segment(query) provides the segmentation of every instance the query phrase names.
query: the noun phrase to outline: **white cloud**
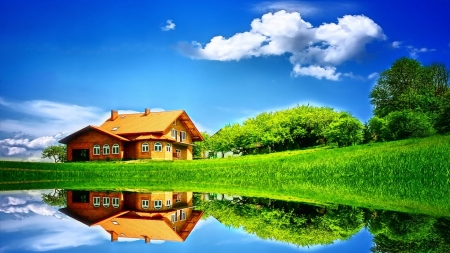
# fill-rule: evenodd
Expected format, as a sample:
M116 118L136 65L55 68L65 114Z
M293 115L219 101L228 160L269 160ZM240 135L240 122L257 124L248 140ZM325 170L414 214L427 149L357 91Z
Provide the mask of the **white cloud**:
M374 72L370 74L369 74L367 78L371 80L372 79L378 78L379 77L379 73L378 72Z
M163 32L164 31L167 31L174 30L176 25L175 24L172 20L168 20L167 19L166 24L165 26L161 28Z
M1 221L1 236L7 238L9 233L20 232L22 234L19 240L15 240L12 236L10 240L4 241L0 250L1 252L16 251L23 249L35 251L45 251L54 250L85 245L94 245L106 241L110 238L107 233L99 226L93 227L89 227L75 220L65 218L65 215L59 213L57 208L45 205L41 200L41 194L49 191L27 191L17 192L12 192L0 193L0 211L21 218L20 221L4 218Z
M409 53L410 57L415 58L417 58L418 54L421 53L432 52L437 50L434 49L429 49L424 47L420 48L416 48L412 46L406 46L407 49Z
M277 2L263 2L258 4L253 8L257 11L262 12L274 12L278 11L283 10L290 12L298 12L303 16L307 16L318 13L319 12L319 8L309 2L291 1L281 1Z
M392 47L395 48L400 48L400 47L403 42L401 41L395 41L392 43Z
M251 30L241 33L237 33L229 38L218 36L212 38L210 42L203 46L195 41L191 43L181 42L177 48L181 53L194 59L200 59L224 61L238 61L245 58L289 54L290 60L294 67L293 73L296 76L309 74L317 78L325 78L329 80L338 80L339 75L335 67L346 61L356 58L365 51L365 45L374 40L386 40L381 28L371 19L362 15L347 15L338 19L338 23L325 23L316 28L302 18L298 12L287 12L283 10L275 13L268 13L251 21Z
M328 80L337 81L341 75L341 73L336 73L336 68L334 67L325 67L323 68L319 66L313 65L307 67L303 67L299 64L296 64L293 69L293 75L296 76L311 76L320 79L324 78Z

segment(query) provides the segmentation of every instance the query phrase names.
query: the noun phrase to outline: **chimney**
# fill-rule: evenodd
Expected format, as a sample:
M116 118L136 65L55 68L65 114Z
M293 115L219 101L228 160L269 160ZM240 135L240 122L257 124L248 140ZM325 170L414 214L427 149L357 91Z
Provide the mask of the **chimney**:
M149 115L150 113L150 109L149 108L145 108L145 112L144 115Z
M148 236L144 236L145 242L146 244L150 243L150 238Z
M111 110L111 116L110 120L112 120L112 121L116 119L118 116L118 111L116 110Z
M111 237L111 242L117 242L118 240L118 234L116 232L112 231L110 231Z

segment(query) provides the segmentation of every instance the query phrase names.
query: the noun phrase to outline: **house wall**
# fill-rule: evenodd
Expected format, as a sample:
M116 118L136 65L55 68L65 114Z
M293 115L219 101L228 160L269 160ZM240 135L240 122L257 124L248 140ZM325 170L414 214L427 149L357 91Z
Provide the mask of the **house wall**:
M179 140L179 142L188 143L188 144L192 144L192 137L183 124L178 118L176 121L177 122L176 125L171 125L164 133L165 136L169 138L172 138L171 132L173 128L174 129L178 130L178 137L180 137L180 133L182 131L186 132L186 140L182 141L181 142L181 137ZM178 142L178 139L177 140Z
M80 203L72 202L72 191L67 191L67 208L73 213L92 223L96 222L122 211L124 208L125 203L122 193L114 192L106 193L108 192L89 192L89 203ZM103 197L110 197L110 202L109 207L103 207ZM114 197L119 198L119 207L115 208L112 205L112 198ZM100 207L94 207L94 202L93 197L100 197Z
M68 143L67 148L67 160L72 162L72 149L89 149L89 156L90 160L105 160L106 158L113 159L121 159L123 154L124 146L123 142L113 137L103 133L94 130L90 130L85 133L73 139ZM110 152L109 155L103 155L103 145L108 144L110 148ZM93 155L93 148L96 144L100 146L100 155ZM112 154L112 147L115 143L119 145L119 154Z
M137 159L146 159L167 160L172 160L173 156L172 157L172 152L167 152L166 149L167 142L171 144L172 151L173 149L173 145L169 142L159 141L141 140L139 141L134 142L134 145L133 150L134 156L130 156L130 158ZM162 151L155 151L154 145L156 142L160 142L162 145ZM143 144L148 142L149 146L149 151L147 152L142 152L142 144ZM131 149L130 152L131 154Z
M160 211L169 210L172 208L170 207L166 207L166 200L170 199L171 201L173 196L172 192L153 192L149 193L129 193L126 198L125 203L126 206L133 210L145 212L148 211ZM161 200L162 202L162 206L160 209L156 209L154 205L154 200ZM149 208L147 209L142 208L142 200L149 200ZM172 205L176 202L172 201Z

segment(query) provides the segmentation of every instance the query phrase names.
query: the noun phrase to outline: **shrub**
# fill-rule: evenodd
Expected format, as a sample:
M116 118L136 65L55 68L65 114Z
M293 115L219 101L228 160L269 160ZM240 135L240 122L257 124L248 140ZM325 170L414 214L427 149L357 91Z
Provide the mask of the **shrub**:
M432 135L435 132L428 116L423 113L406 110L404 111L398 111L389 113L385 118L386 122L386 127L385 131L381 131L384 139L389 140L397 140L409 138L414 137L424 137Z

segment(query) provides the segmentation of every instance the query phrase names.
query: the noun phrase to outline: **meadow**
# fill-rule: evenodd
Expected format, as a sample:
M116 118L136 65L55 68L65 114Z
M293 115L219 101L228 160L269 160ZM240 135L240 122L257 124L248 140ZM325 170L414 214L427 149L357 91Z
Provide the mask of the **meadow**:
M0 190L43 189L55 188L72 189L134 190L145 191L165 190L227 193L284 200L290 200L326 204L342 204L360 207L408 212L450 217L450 136L433 136L427 138L381 143L374 143L343 148L321 148L280 152L264 155L258 155L228 158L170 162L164 161L132 161L68 163L59 164L15 162L0 161L1 182Z

